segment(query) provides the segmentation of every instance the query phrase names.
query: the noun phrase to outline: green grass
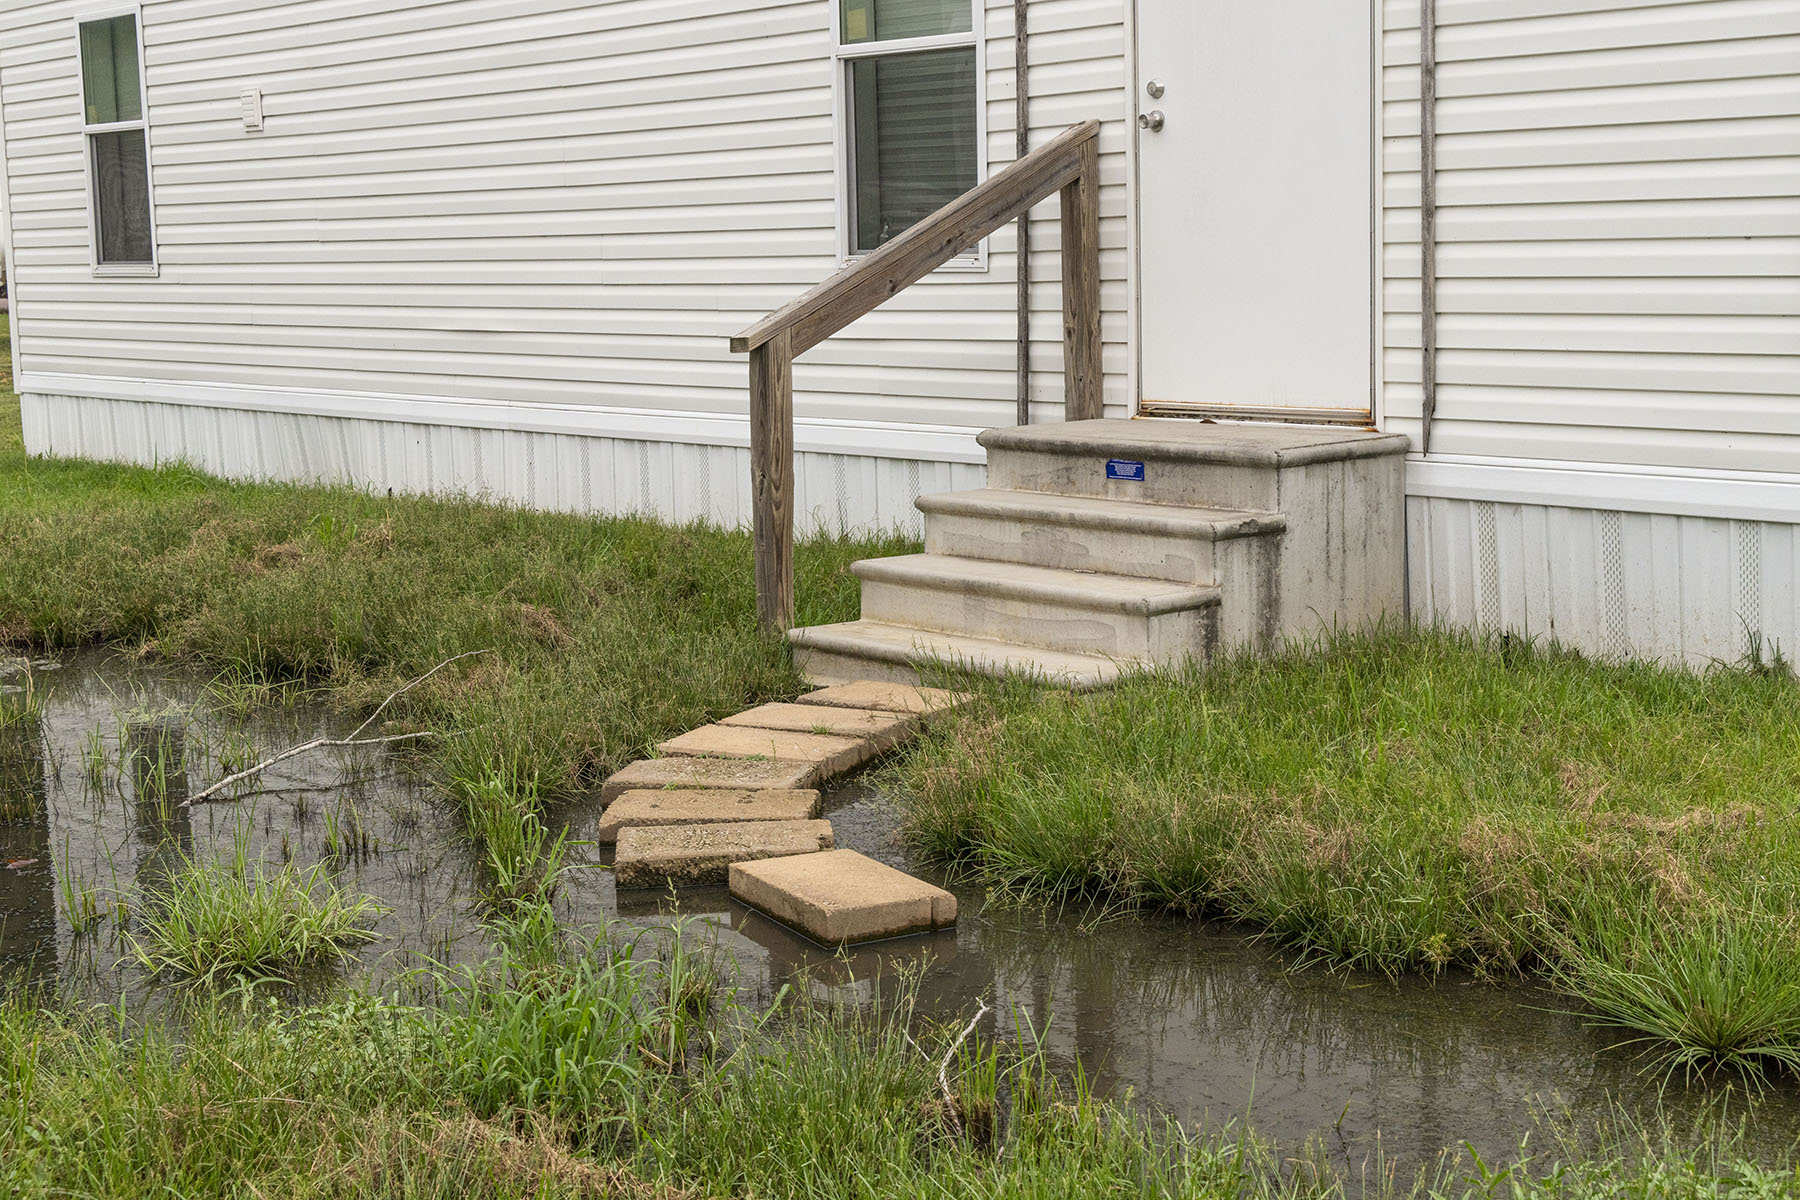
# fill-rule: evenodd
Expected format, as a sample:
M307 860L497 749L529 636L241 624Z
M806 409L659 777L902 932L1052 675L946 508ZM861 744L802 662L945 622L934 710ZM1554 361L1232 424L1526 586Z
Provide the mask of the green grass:
M1493 973L1550 969L1606 1016L1695 1052L1674 1057L1682 1065L1752 1060L1785 1063L1800 1049L1800 991L1773 980L1800 978L1800 944L1791 914L1800 912L1800 686L1789 676L1728 668L1698 674L1638 665L1610 665L1457 635L1388 633L1134 681L1093 697L999 688L940 731L901 768L909 835L917 846L1003 887L1058 896L1094 896L1244 921L1320 960L1394 973L1458 965ZM1627 986L1620 970L1656 979L1649 989ZM1653 994L1660 1016L1640 1009Z
M461 499L392 497L336 487L270 486L224 482L177 463L154 470L25 456L15 398L7 391L0 406L0 645L54 649L110 642L219 674L221 691L248 697L276 694L299 680L352 713L365 713L392 691L457 653L489 648L494 653L459 664L389 709L406 726L444 734L424 751L443 778L476 778L503 761L551 798L577 792L668 736L763 701L795 695L801 686L780 640L761 636L755 626L750 537L741 532L634 519L592 519ZM903 538L810 538L797 547L797 589L803 623L847 619L857 612L857 584L846 568L857 558L909 549Z
M246 857L241 839L231 860L188 860L164 882L146 892L128 940L139 963L150 973L208 982L230 977L260 977L287 974L306 966L347 960L352 948L376 939L370 923L382 911L373 899L343 890L331 882L321 865L305 871L290 863L274 869Z
M89 1197L243 1196L269 1200L382 1197L494 1200L563 1197L748 1197L855 1200L897 1197L1163 1197L1261 1200L1351 1197L1621 1197L1756 1200L1796 1194L1800 1179L1789 1164L1741 1161L1728 1134L1698 1154L1667 1135L1635 1131L1584 1151L1560 1141L1503 1166L1460 1155L1402 1173L1377 1164L1345 1176L1322 1147L1274 1147L1231 1127L1197 1132L1099 1100L1080 1077L1057 1077L1034 1042L957 1044L958 1027L919 1022L905 1002L875 1011L843 1009L795 998L771 1014L747 1013L719 991L710 1005L694 1005L686 974L642 943L600 942L539 959L508 956L458 973L427 972L412 991L382 998L351 992L309 1008L198 994L176 1022L139 1023L121 1009L70 1010L15 997L0 1004L0 1193L23 1200L74 1195ZM937 1076L947 1058L947 1095Z

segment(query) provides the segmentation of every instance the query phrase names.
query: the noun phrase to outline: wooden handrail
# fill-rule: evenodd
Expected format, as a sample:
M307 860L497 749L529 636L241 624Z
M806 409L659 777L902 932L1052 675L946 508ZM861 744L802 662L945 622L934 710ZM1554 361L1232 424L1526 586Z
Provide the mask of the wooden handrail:
M732 352L749 354L753 518L758 619L766 629L783 630L792 625L794 609L793 552L794 499L792 361L1060 190L1064 317L1065 415L1070 420L1098 418L1103 412L1099 283L1098 122L1088 121L1072 127L732 339Z

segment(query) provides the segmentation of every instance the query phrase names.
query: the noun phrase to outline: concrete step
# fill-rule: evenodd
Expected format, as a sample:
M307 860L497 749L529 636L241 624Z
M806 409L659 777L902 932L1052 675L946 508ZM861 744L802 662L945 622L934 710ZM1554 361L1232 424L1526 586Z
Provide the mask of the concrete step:
M938 662L959 665L980 674L995 676L1013 674L1032 676L1061 687L1084 691L1109 686L1125 673L1144 665L1136 660L1116 660L1098 655L1074 654L866 620L795 629L788 634L798 668L816 684L829 687L859 681L917 684L919 664Z
M1273 424L1227 424L1175 419L1108 419L987 430L978 439L987 451L989 488L1139 501L1171 505L1285 513L1292 522L1297 516L1284 493L1284 476L1316 466L1403 455L1411 444L1406 437L1359 430Z
M1082 654L1172 662L1189 655L1205 658L1216 641L1219 588L943 555L923 554L859 561L851 569L862 581L862 613L864 620Z
M1281 533L1287 526L1280 514L1179 506L1079 496L1057 496L1035 491L987 489L922 496L916 505L925 516L926 553L1205 585L1218 583L1215 542Z

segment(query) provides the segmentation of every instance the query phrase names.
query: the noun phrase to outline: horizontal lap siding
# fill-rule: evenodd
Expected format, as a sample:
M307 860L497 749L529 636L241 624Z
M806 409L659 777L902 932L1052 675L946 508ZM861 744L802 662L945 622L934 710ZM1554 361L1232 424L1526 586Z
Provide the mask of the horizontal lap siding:
M724 339L836 269L836 193L828 3L676 0L287 0L147 0L144 33L162 277L150 281L91 278L71 4L22 5L0 14L0 54L24 372L727 414L745 411L745 365ZM995 235L986 272L937 275L804 358L797 369L800 414L975 427L1011 422L1016 348L1011 231ZM1041 136L1084 117L1107 117L1104 208L1109 402L1127 404L1123 0L1037 0L1033 116ZM988 155L995 168L1013 158L1011 2L994 0L988 10ZM1047 405L1060 401L1060 308L1051 220L1033 230L1046 253L1034 302L1034 392ZM236 97L248 85L264 89L267 132L243 132Z
M1800 0L1438 0L1439 386L1433 452L1720 469L1795 471L1800 460ZM1418 0L1391 0L1386 7L1384 144L1386 408L1393 428L1417 434L1420 403L1418 56Z

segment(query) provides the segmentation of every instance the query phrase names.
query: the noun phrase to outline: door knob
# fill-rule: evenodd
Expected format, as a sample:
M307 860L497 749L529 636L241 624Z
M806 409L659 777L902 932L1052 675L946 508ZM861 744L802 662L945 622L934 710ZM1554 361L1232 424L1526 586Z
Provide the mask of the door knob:
M1160 110L1152 110L1138 115L1138 123L1141 129L1152 132L1159 132L1163 130L1165 123L1165 114Z

